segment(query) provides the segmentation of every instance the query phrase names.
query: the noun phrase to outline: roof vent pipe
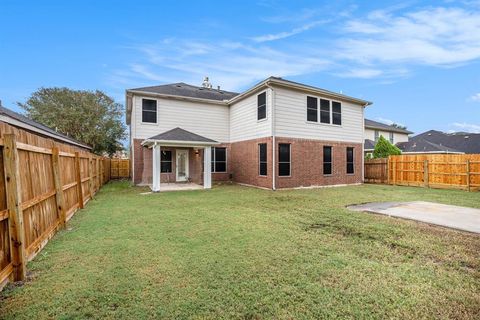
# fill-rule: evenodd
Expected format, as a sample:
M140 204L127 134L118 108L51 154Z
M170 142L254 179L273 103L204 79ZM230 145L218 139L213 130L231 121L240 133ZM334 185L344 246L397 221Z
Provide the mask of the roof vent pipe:
M204 88L211 89L212 87L212 85L209 81L209 77L207 76L205 76L203 81L202 86Z

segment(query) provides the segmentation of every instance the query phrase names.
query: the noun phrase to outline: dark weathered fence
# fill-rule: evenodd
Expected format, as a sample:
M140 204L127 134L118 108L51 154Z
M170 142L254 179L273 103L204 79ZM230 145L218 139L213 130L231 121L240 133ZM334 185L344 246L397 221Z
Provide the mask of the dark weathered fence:
M102 185L110 180L110 159L103 158L76 147L32 134L4 123L0 123L0 204L0 288L9 280L15 281L24 279L26 274L26 262L32 259L40 251L59 228L64 227L66 223L78 209L83 207L94 195Z

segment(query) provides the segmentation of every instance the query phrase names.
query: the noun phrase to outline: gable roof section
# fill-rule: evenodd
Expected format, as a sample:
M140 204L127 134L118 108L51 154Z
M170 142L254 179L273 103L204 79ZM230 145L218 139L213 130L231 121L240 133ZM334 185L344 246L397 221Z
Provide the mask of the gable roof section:
M164 143L173 144L177 143L184 144L190 144L211 145L218 144L218 142L212 139L210 139L183 129L179 127L175 128L149 138L142 142L142 144L149 144L157 142Z
M51 128L37 122L25 116L4 107L0 105L0 121L2 121L21 128L27 130L55 139L84 148L91 150L92 147L84 143L60 133L56 131Z
M212 89L187 84L182 82L180 83L175 83L163 85L130 89L127 91L161 94L173 96L177 96L195 98L211 100L220 101L228 100L239 94L235 92L231 92L223 90Z
M444 146L450 148L469 154L480 153L480 133L467 133L463 132L453 133L446 133L439 131L433 130L429 130L429 131L422 133L411 138L412 141L416 141L422 139L438 145Z
M394 127L390 125L368 119L364 119L365 127L366 128L381 130L406 134L411 134L414 133L408 130Z
M126 90L126 122L130 125L132 108L132 94L142 94L166 98L179 99L228 105L249 96L262 89L270 85L276 85L286 87L290 89L296 89L314 93L335 99L343 100L358 104L365 106L371 105L373 103L368 101L351 97L346 95L323 89L276 77L271 76L255 85L242 93L231 92L223 90L211 89L190 85L182 82L162 85L158 86L144 87Z

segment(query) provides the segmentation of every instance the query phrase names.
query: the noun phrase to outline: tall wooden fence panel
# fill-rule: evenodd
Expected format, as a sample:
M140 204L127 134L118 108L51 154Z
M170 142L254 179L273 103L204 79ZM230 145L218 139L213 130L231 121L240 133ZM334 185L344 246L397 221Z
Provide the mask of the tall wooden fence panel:
M421 154L419 155L402 155L389 157L389 180L391 184L402 185L422 186L436 188L446 188L470 190L474 191L480 189L480 154Z
M71 218L77 209L82 208L87 201L91 199L100 186L109 181L110 177L110 159L106 159L87 152L83 149L32 134L4 123L0 123L0 284L0 288L9 280L15 281L24 279L26 274L26 262L34 258L56 232L61 227ZM108 167L108 173L104 171Z
M128 159L111 159L110 165L111 171L111 179L115 179L128 178L130 177L130 160Z
M388 158L382 158L380 159L375 159L365 160L364 164L365 166L364 174L364 178L366 183L388 183Z

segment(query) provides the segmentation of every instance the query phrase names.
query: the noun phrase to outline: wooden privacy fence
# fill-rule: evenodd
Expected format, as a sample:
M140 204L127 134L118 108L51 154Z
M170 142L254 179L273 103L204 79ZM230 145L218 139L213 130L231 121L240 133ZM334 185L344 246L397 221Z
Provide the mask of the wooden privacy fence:
M82 208L94 195L104 183L108 182L110 178L110 159L102 158L75 147L55 142L9 126L0 122L1 137L0 140L0 168L0 287L8 280L16 281L25 279L26 271L26 262L32 259L40 251L59 228L64 226L67 221L71 218L77 209ZM18 138L29 143L20 142Z
M364 179L366 183L377 183L384 184L388 183L388 158L381 158L379 159L375 159L365 160L364 167L365 165L364 175Z
M130 176L130 160L128 159L111 159L111 178L114 179L129 178Z
M418 155L405 155L391 156L387 159L365 160L365 182L380 183L387 183L396 185L419 186L435 188L441 188L462 189L470 191L478 191L480 188L480 154L423 154ZM382 180L386 176L386 182L377 182ZM379 164L387 162L386 166Z

